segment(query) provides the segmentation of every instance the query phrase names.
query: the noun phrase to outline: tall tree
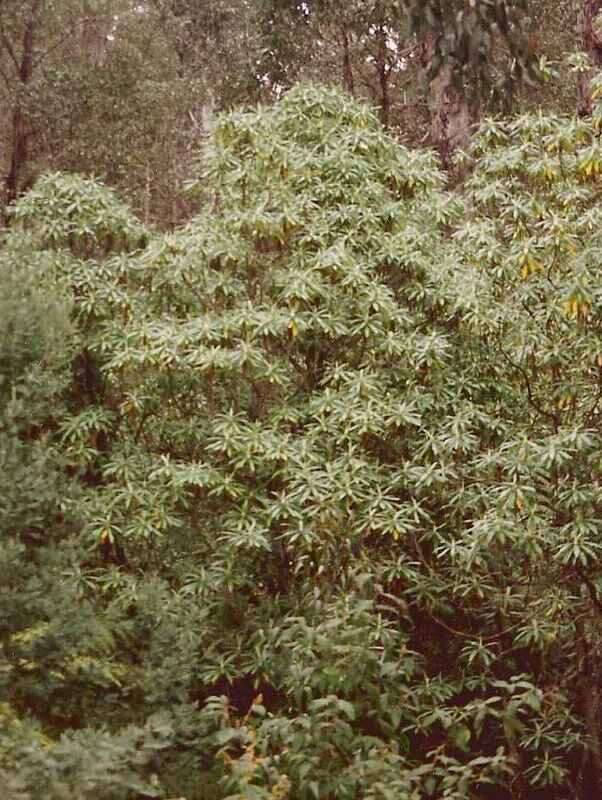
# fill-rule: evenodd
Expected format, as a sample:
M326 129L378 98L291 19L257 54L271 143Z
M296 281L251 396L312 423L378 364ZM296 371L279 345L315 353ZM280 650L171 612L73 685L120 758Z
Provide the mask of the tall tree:
M197 127L196 109L206 95L205 84L191 76L180 78L177 73L177 59L168 37L150 8L131 0L29 0L23 5L14 0L1 0L0 5L0 104L9 111L5 119L0 118L0 152L7 160L0 167L3 178L1 201L11 203L44 170L65 170L99 175L122 191L147 219L175 222L190 212L179 188L181 171L190 160Z
M163 32L167 42L177 57L177 69L179 78L195 78L204 83L207 93L213 96L215 106L219 109L256 101L261 87L258 65L263 47L260 35L261 4L248 0L218 0L214 2L199 2L195 0L149 0L140 6L146 9Z
M398 2L381 0L371 3L354 0L343 5L332 0L314 0L304 3L274 0L266 6L264 27L272 33L266 42L265 68L274 84L286 88L301 78L342 85L353 97L367 100L378 108L381 121L386 127L398 128L403 122L403 100L413 88L413 78L416 72L415 56L417 49L409 28L407 15Z
M37 52L37 37L45 7L45 0L30 0L22 4L14 0L5 0L0 6L0 44L1 74L5 90L11 97L12 102L7 103L10 119L8 136L9 167L5 180L5 198L7 203L13 202L18 195L21 176L29 155L29 141L31 134L28 125L25 108L27 92L33 77Z
M290 0L272 0L274 27L278 27L287 13L297 20L298 36L304 37L305 49L292 50L277 37L282 52L303 61L287 71L289 75L330 75L355 95L368 97L379 105L381 121L387 124L398 121L402 95L421 93L429 110L428 134L425 138L438 149L444 164L448 163L454 150L467 142L472 122L478 117L480 110L508 97L525 79L533 76L535 60L523 24L527 8L526 0L380 0L373 3L358 1L345 4L344 8L331 0L311 0L301 3Z
M5 204L12 204L33 176L28 171L29 162L39 153L40 145L39 132L44 129L43 116L40 112L48 101L48 90L52 83L52 75L58 65L71 62L78 47L97 58L106 43L106 34L110 29L114 0L101 0L92 7L88 0L1 0L0 5L0 102L8 111L4 125L0 122L0 139L4 144L3 150L7 153L3 186L3 200ZM94 42L91 37L96 30Z
M412 31L423 44L423 61L429 86L431 117L430 139L439 151L444 164L448 164L450 156L458 145L467 144L471 121L477 118L481 108L500 96L508 97L523 81L535 74L535 64L530 46L521 24L527 9L527 0L427 0L421 3L414 0L402 0L402 5L410 16Z

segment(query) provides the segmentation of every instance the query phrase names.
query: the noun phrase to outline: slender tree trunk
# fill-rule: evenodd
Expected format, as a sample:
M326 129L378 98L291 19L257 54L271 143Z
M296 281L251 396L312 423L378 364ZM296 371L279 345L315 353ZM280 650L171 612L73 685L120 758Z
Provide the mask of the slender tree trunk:
M455 150L467 144L470 137L471 115L467 100L455 86L453 80L452 70L450 66L442 66L437 75L429 81L430 127L429 136L431 144L439 151L443 167L447 169L450 165L451 159ZM428 72L433 55L435 42L432 37L428 37L423 46L423 68Z
M145 192L144 201L144 224L148 226L150 223L150 219L151 197L152 192L151 177L151 171L150 164L147 163L146 170Z
M12 128L12 148L10 166L8 174L6 178L6 201L8 206L14 202L18 197L19 180L22 169L27 160L28 155L27 138L27 134L25 128L24 116L22 110L21 100L17 99L15 107L13 111Z
M350 45L349 36L346 30L343 27L342 32L343 60L343 84L346 90L353 96L355 95L354 77L350 52Z
M579 78L579 90L578 113L582 116L589 116L592 111L591 82L594 71L602 65L602 0L583 0L578 23L578 33L582 50L588 54L593 65L594 69L581 74Z
M380 120L384 127L388 127L390 114L389 80L390 76L390 69L387 58L387 44L386 40L387 34L385 28L381 26L378 32L378 43L377 66L380 96Z
M19 82L15 99L12 116L12 142L10 168L6 180L6 200L8 205L16 200L19 194L21 176L29 156L29 136L24 108L24 96L33 75L33 62L35 34L39 15L43 0L34 0L23 32L21 56L18 73Z
M467 102L453 85L450 68L444 67L436 78L431 82L431 140L439 151L444 168L448 168L455 150L467 144L470 136L470 128L471 118Z

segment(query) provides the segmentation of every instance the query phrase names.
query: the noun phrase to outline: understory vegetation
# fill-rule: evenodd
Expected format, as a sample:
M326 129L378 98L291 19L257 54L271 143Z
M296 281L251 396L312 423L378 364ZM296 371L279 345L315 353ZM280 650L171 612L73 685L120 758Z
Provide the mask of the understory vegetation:
M531 800L599 797L602 790L602 282L602 149L598 114L581 118L529 113L510 119L485 119L456 166L463 180L452 189L433 152L406 148L385 131L373 110L335 89L300 83L273 106L218 116L187 186L201 212L186 225L166 234L147 227L96 179L47 173L14 206L0 248L0 781L4 800L143 800L147 798L266 800Z

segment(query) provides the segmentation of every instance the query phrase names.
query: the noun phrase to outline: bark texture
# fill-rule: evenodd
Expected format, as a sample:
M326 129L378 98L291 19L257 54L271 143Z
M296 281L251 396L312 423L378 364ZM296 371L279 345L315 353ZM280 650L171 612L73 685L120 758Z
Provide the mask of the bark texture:
M581 74L579 80L579 90L578 113L582 116L589 116L592 112L592 103L591 82L593 75L602 65L602 0L583 0L578 21L578 33L582 50L589 56L594 68Z
M21 176L29 156L29 134L24 105L26 92L33 76L35 36L41 11L43 6L43 0L33 0L25 20L22 38L20 59L18 63L18 85L12 112L11 150L10 165L5 184L6 192L6 201L8 205L15 201L19 194Z
M454 83L451 65L443 65L435 76L430 78L429 89L430 122L429 139L432 145L438 150L443 167L447 169L450 165L453 154L455 150L466 145L470 137L471 115L469 105L466 99ZM422 56L423 69L428 73L435 49L435 43L434 38L429 37L424 41Z

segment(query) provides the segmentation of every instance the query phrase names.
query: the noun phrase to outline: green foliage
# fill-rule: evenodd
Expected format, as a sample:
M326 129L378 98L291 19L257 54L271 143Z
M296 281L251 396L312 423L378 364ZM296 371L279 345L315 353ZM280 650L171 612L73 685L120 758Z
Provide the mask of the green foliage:
M383 131L373 112L335 91L302 84L274 107L219 117L189 185L203 212L177 232L151 237L101 185L50 175L14 209L21 228L3 248L1 257L33 282L5 274L13 295L55 285L57 314L26 314L15 301L14 344L5 349L12 376L74 358L69 381L53 384L47 435L35 444L64 490L48 481L51 498L38 517L54 538L24 537L25 499L2 530L1 575L2 711L10 732L0 758L12 798L141 797L406 800L586 796L595 789L600 723L590 706L600 701L600 398L599 181L598 122L535 116L485 121L464 159L465 184L450 193L432 154L402 148ZM30 448L32 433L19 427L10 440ZM62 292L66 280L75 300L68 322ZM62 517L51 516L58 494Z
M43 249L66 249L82 259L108 255L109 253L132 250L144 244L145 234L143 227L124 204L102 186L100 182L75 175L48 174L41 177L33 188L13 210L12 217L20 229L31 231L37 246Z
M0 251L0 494L0 531L18 533L20 528L26 530L28 536L44 536L44 519L53 506L58 514L56 491L62 482L55 455L46 445L47 438L54 425L58 397L65 387L72 350L70 344L73 334L69 316L72 303L65 285L58 276L47 253L34 251L29 240L10 235Z
M71 303L65 286L61 287L53 268L51 260L45 254L32 251L31 243L14 236L8 238L0 252L0 276L2 283L0 302L0 393L3 408L12 389L30 381L40 380L42 375L58 374L67 361L63 343L70 335L69 315Z
M524 0L490 0L466 3L454 0L427 0L420 2L413 0L402 0L401 5L410 17L412 30L420 36L431 35L435 40L434 56L430 65L431 72L436 75L441 68L451 68L456 82L471 96L480 99L491 93L512 90L525 79L533 79L536 73L536 64L524 33L524 20L529 4ZM501 42L507 48L510 62L501 73L497 69L495 51Z

